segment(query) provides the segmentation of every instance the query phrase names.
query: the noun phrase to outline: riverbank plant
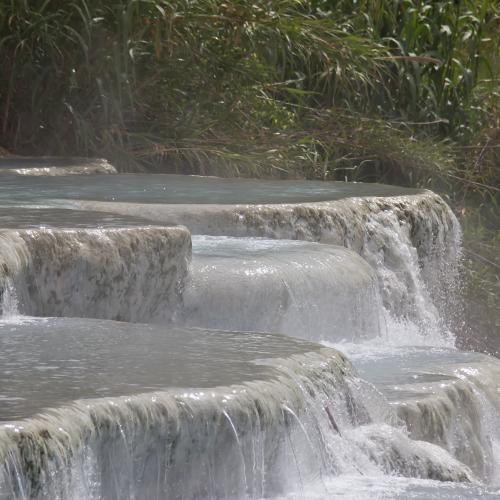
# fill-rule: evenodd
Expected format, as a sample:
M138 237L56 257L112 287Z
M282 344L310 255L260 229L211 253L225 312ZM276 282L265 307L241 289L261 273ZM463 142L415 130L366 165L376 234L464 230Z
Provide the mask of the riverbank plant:
M498 65L498 14L493 0L436 2L379 0L319 0L311 2L296 0L237 1L191 0L43 1L9 0L0 7L0 52L3 58L0 79L2 145L13 151L119 155L149 166L188 165L195 170L212 163L252 164L266 175L269 161L292 175L303 157L305 167L322 163L321 175L333 173L340 158L345 163L344 150L322 140L328 131L333 139L369 127L410 142L424 139L468 140L489 123L488 114L498 83L495 71ZM365 141L361 133L352 148L356 151L359 141L369 150L375 131ZM328 109L331 118L329 130L322 112L317 123L314 114ZM317 175L316 167L306 174Z

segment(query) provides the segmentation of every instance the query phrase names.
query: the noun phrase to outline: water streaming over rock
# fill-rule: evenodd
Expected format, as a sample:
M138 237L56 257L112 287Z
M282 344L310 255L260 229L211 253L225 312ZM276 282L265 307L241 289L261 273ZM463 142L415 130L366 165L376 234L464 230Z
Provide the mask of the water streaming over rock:
M376 271L383 303L393 316L405 322L411 321L416 331L433 343L441 339L454 318L448 314L453 301L460 256L461 231L455 216L440 197L430 192L423 192L404 196L355 198L311 203L272 205L176 205L85 201L73 202L75 207L118 212L122 214L139 216L163 223L177 223L185 225L195 234L219 235L244 237L251 236L279 239L299 239L343 246L361 255Z
M439 444L462 462L468 465L481 478L498 484L500 465L499 447L500 443L500 361L482 354L462 352L448 348L400 347L396 349L383 346L373 349L367 346L336 344L349 356L361 377L374 384L382 393L405 426L412 438Z
M383 303L392 315L406 322L411 321L416 331L433 343L442 338L450 319L447 315L457 272L461 234L457 219L441 197L431 192L373 184L357 184L336 182L260 181L165 175L116 175L112 176L84 176L76 184L62 177L25 179L10 178L0 186L0 202L32 203L37 202L109 212L145 218L165 225L183 224L194 234L237 236L254 236L278 239L300 239L344 246L361 255L377 271Z
M429 192L364 184L244 181L172 176L84 176L78 184L63 177L22 179L6 175L0 191L0 227L0 280L2 289L0 339L0 498L120 499L207 498L414 498L497 498L500 481L500 362L485 356L459 352L453 348L454 291L460 255L460 229L450 209L439 196ZM201 326L202 330L83 319L39 319L19 316L19 311L32 315L80 316ZM301 340L247 330L274 331L297 337L332 342L349 355L355 368L339 351ZM192 263L188 230L163 227L184 223L194 235Z
M242 331L262 331L277 332L312 340L346 339L351 340L378 337L381 332L381 304L376 273L366 262L353 252L341 247L298 241L199 236L194 236L193 241L193 257L190 272L183 294L183 309L177 320L186 325Z
M56 176L79 175L110 174L117 174L117 169L104 159L72 158L48 157L39 158L21 157L18 156L14 157L0 157L0 176Z
M170 321L180 303L181 290L191 255L191 242L189 232L182 228L138 227L65 228L40 227L25 229L0 229L0 293L2 297L3 315L11 314L14 306L24 314L38 316L82 316L129 321L146 321L152 317Z
M348 360L336 351L286 337L196 330L166 330L161 327L81 320L33 320L21 325L1 325L2 379L11 376L28 379L37 371L40 385L28 398L19 401L15 387L4 386L3 400L7 403L7 416L25 419L4 423L0 428L0 453L3 465L0 475L0 492L8 498L221 498L272 496L290 489L302 489L313 480L333 474L394 472L408 476L453 481L476 482L473 472L435 445L411 440L401 431L375 423L379 413L372 414L366 392L371 390L353 375ZM71 402L73 390L88 399ZM120 372L120 363L127 363L128 372ZM246 354L233 359L239 348ZM158 390L167 380L171 388ZM45 405L56 409L44 411Z

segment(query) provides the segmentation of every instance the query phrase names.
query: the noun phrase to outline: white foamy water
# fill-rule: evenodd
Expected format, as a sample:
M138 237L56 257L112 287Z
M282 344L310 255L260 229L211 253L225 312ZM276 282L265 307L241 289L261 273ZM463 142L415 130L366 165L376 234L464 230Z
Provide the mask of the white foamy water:
M464 352L448 348L408 347L391 348L386 346L375 353L367 346L355 346L351 344L336 344L353 363L359 375L380 390L407 429L411 437L438 444L472 468L478 476L487 482L500 485L500 361L482 354Z
M409 439L403 431L378 422L381 409L370 407L378 394L352 374L349 361L336 351L285 336L178 329L93 320L55 319L16 325L0 323L0 397L4 402L0 432L0 493L7 498L257 498L299 490L318 480L325 482L334 474L382 475L390 473L412 477L471 483L478 481L472 471L441 448L429 443ZM36 377L36 387L28 383Z
M19 229L0 229L0 290L2 294L2 308L4 316L20 313L36 316L81 316L132 321L146 321L153 318L169 321L179 306L181 290L191 255L191 244L189 232L181 227L169 228L139 226L133 221L121 226L119 221L99 227L91 227L87 217L85 225L80 214L80 224L67 227L78 214L74 213L64 222L65 210L51 213L47 220L56 220L59 214L58 227L51 226L31 227L29 223L16 219ZM27 209L15 209L14 213L23 214Z
M460 250L460 227L444 200L433 193L380 186L338 183L270 182L158 176L117 176L85 177L78 184L63 177L27 179L8 177L0 186L0 203L20 207L0 210L3 318L0 322L0 467L0 498L120 499L209 498L353 498L466 499L498 498L500 459L500 363L493 358L454 350L453 319L458 319L455 294ZM196 329L80 319L41 319L20 317L18 311L36 315L78 316L162 322L201 327ZM346 354L309 342L251 330L329 342ZM180 222L194 233L192 259L188 231L163 227ZM46 207L29 212L29 202Z
M390 186L334 182L276 181L263 181L166 175L122 175L111 176L85 176L76 183L66 178L36 178L28 179L10 178L0 185L0 203L19 203L35 202L140 217L165 225L183 224L194 234L237 236L254 236L278 239L298 239L339 245L355 251L370 264L377 274L380 292L385 308L396 318L413 325L413 330L433 343L442 337L442 332L449 328L450 318L446 313L451 307L460 251L460 230L455 216L441 198L433 193Z
M89 201L65 202L71 206L93 210L113 211L121 214L144 217L161 223L177 223L185 225L195 234L206 234L215 236L260 237L276 239L297 239L343 246L357 253L371 265L377 274L381 296L385 307L391 314L407 323L411 322L421 336L431 337L436 341L454 318L447 314L453 304L453 290L456 282L460 250L461 232L455 216L439 196L429 192L422 192L403 196L356 198L310 203L274 205L230 205L196 204L186 205Z
M193 241L193 257L190 272L183 294L183 309L178 321L189 326L201 326L242 331L258 331L277 332L311 340L334 339L357 339L378 337L381 332L381 304L375 272L366 262L353 252L341 247L298 241L199 236L194 236Z
M22 157L2 157L0 160L0 176L52 176L83 175L108 174L117 174L116 168L103 159L69 158L45 157L40 158Z

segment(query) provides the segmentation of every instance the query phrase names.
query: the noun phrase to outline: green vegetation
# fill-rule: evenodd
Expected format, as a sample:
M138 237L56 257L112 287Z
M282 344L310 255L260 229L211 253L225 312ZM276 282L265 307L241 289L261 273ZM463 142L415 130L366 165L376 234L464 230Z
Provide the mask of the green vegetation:
M359 160L349 158L358 150L366 150L364 156L382 157L375 144L387 135L390 145L398 151L402 142L432 139L468 140L481 129L491 125L491 114L495 109L495 82L499 40L495 35L499 20L494 0L433 2L378 0L339 1L261 0L257 2L200 0L116 0L111 2L39 0L11 0L2 3L0 18L0 47L3 65L0 80L2 145L14 151L121 155L144 164L180 164L179 168L204 169L209 163L247 164L241 173L271 174L273 169L312 176L332 175L339 167L348 168L359 166ZM417 149L424 165L439 160ZM444 168L451 152L444 147Z
M492 290L498 294L498 240L500 159L499 78L500 16L497 0L256 0L252 3L242 0L4 0L0 6L0 147L21 154L73 154L105 156L125 171L141 169L224 175L295 177L379 181L430 187L447 194L465 224L470 277L482 287L487 302Z

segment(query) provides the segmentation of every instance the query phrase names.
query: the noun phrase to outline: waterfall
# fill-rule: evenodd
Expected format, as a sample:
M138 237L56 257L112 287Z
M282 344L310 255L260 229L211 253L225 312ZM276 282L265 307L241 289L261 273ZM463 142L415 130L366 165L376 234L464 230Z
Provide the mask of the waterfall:
M260 331L277 332L312 340L355 340L378 337L381 333L381 302L377 284L377 276L371 267L355 253L342 247L297 241L223 237L193 236L193 257L189 275L184 288L182 313L177 317L177 321L184 325L241 331Z
M3 304L17 296L21 313L36 316L82 316L129 321L145 321L152 317L170 320L180 302L180 292L190 258L191 240L187 230L180 228L138 228L66 229L44 228L0 231L0 285L3 290ZM8 314L8 309L4 309L3 315Z
M466 464L480 477L487 481L495 481L494 477L500 465L498 446L500 442L500 399L496 391L500 377L500 364L496 359L477 353L468 353L448 348L403 347L396 349L384 347L376 354L366 345L361 348L352 344L348 345L337 345L346 352L361 377L375 385L384 395L399 418L403 422L412 438L439 444L462 462Z
M373 389L357 380L347 359L337 351L276 335L274 349L262 359L264 349L268 349L266 335L257 335L244 341L255 350L240 368L241 383L227 386L210 387L220 377L224 377L225 362L203 358L202 363L211 374L207 383L209 389L171 389L116 397L110 396L77 401L0 427L0 493L10 498L229 498L240 497L259 498L299 489L321 477L343 474L373 474L396 473L412 477L471 482L477 481L472 471L435 445L409 439L401 430L377 423L380 413L380 399L375 406ZM188 365L199 358L199 351L171 351L180 342L190 341L225 356L227 349L234 349L234 338L226 340L227 332L176 331L131 324L125 334L118 323L64 319L30 325L25 331L4 326L0 331L3 362L9 364L23 354L8 348L14 340L26 345L28 338L33 343L28 354L36 364L24 370L35 370L41 360L60 363L58 350L71 327L72 336L85 333L90 346L97 344L95 352L81 349L80 345L65 344L68 359L79 366L78 373L65 370L66 376L57 380L58 394L67 391L83 376L90 376L89 383L124 383L140 380L133 375L113 382L112 374L123 352L131 352L126 344L142 338L155 343L153 363L163 358L173 371L181 370L191 377ZM113 355L105 354L110 365L101 368L110 380L92 376L107 344L113 345ZM13 401L13 410L23 412L34 404L45 404L41 394L33 393L32 401ZM273 358L273 352L288 352L287 358ZM43 380L51 379L47 368L38 375ZM127 356L127 363L134 367L134 358ZM32 331L38 331L38 338L32 338ZM143 384L151 383L148 375Z
M441 197L428 191L341 183L271 182L119 174L112 176L83 176L79 182L62 177L5 177L0 192L0 236L0 499L40 498L98 500L119 499L280 498L434 498L453 499L498 498L500 459L500 362L492 357L455 350L453 331L461 310L456 295L462 236L456 218Z
M16 291L14 286L11 280L7 278L4 282L2 295L1 302L0 317L5 321L19 316L19 305Z
M68 204L80 209L101 210L142 217L163 223L176 223L186 225L193 234L219 236L258 237L312 241L343 246L357 253L371 265L377 274L383 304L395 321L404 323L407 331L431 344L441 341L449 342L450 324L455 318L449 307L453 300L459 265L461 233L456 217L439 195L426 191L403 196L351 198L328 202L272 205L181 205L86 201L75 201Z

